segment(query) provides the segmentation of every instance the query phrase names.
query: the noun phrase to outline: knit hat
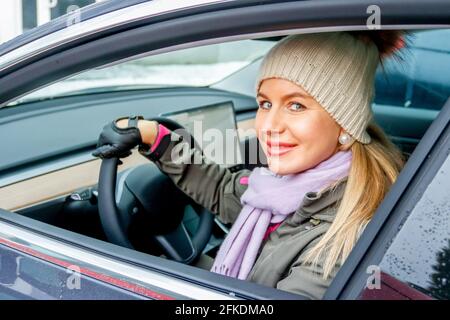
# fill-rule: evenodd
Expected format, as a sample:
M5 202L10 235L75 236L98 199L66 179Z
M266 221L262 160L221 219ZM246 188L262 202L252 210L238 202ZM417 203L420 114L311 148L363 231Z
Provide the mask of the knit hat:
M256 93L258 93L263 80L271 78L279 78L288 80L300 86L310 94L335 120L339 125L355 139L364 144L370 143L371 139L366 129L372 118L371 104L374 96L374 82L375 74L380 58L380 54L375 43L362 41L347 32L329 32L325 33L292 35L281 40L267 53L262 62L256 82Z

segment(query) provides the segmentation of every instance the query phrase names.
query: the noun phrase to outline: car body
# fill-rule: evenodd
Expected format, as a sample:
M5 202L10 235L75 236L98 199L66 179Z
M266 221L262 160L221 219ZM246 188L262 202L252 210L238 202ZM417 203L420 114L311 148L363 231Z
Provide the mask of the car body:
M246 129L252 126L257 107L254 98L253 83L261 58L278 39L287 34L368 29L367 20L374 9L370 1L186 1L106 1L81 9L78 23L68 24L69 16L64 16L24 34L0 46L0 127L2 156L0 162L0 259L0 299L306 299L301 296L224 276L147 253L110 243L103 232L96 202L96 186L101 161L91 156L102 125L120 115L135 113L149 117L232 100L238 127ZM450 237L449 185L450 115L450 46L449 39L450 3L446 1L411 1L408 6L396 0L376 2L382 16L382 28L411 30L417 35L412 50L414 64L407 70L389 69L393 80L389 83L377 74L377 94L373 108L378 122L410 159L326 293L324 299L415 299L446 298L446 242ZM122 86L120 81L100 85L89 81L102 71L127 66L119 80L134 69L134 61L149 61L173 52L171 59L180 59L176 52L191 52L190 61L217 44L240 63L234 64L212 64L210 69L203 69L208 82L189 82L196 69L186 68L187 80L160 84L154 79ZM441 273L436 284L427 287L426 282L432 272L430 258L441 251L436 268ZM124 170L143 163L142 158L123 158ZM239 58L241 45L256 51L256 57L248 53ZM255 137L242 136L243 151ZM175 68L175 77L182 77L182 65ZM221 239L213 238L209 246L218 247ZM217 222L216 235L227 228ZM418 225L427 226L426 231L416 229ZM401 271L413 265L415 270ZM100 82L112 78L107 74Z

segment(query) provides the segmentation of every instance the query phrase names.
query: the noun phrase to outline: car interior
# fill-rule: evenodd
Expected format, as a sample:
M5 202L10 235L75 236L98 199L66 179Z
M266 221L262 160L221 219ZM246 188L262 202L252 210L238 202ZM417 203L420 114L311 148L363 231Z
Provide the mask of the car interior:
M126 86L108 85L96 90L80 89L64 95L56 94L29 100L23 99L0 110L0 135L11 137L2 142L4 153L0 162L0 202L3 209L58 227L98 239L129 245L139 251L158 256L166 256L184 263L193 263L189 249L180 249L172 256L167 253L176 247L182 247L187 238L200 248L202 253L213 258L230 226L215 218L201 218L209 216L165 178L151 162L136 152L121 160L121 164L113 163L104 178L113 188L105 191L99 190L99 180L102 161L90 156L103 125L119 116L141 114L148 119L159 119L169 126L183 128L195 137L194 120L202 120L204 129L237 130L236 158L226 165L232 171L266 165L264 156L255 137L251 132L257 107L253 91L253 79L264 53L282 37L259 39L262 44L259 56L249 58L243 65L235 66L232 72L224 71L227 76L207 85L160 85L140 86L135 84ZM449 39L449 30L414 31L404 65L391 58L377 71L375 100L373 105L374 119L402 151L407 160L450 94L448 74L439 69L439 65L450 62L450 46L441 39ZM110 230L105 230L105 218L99 214L99 192L109 193L109 205L116 203L119 210L130 213L121 224L126 230L127 244L123 242ZM127 196L140 198L140 206L136 207L134 201L127 200ZM112 65L96 71L108 72ZM168 235L164 239L158 238L162 234ZM119 62L118 67L129 62ZM182 220L183 230L179 230Z

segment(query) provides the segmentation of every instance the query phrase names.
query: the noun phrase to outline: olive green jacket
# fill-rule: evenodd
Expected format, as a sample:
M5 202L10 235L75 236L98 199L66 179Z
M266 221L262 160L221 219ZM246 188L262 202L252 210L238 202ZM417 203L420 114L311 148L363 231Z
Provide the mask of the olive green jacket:
M303 295L313 299L321 299L332 279L322 279L321 262L313 271L312 267L303 265L305 250L312 247L328 229L334 218L339 200L342 198L346 183L345 178L335 189L328 188L320 193L307 193L299 208L285 219L279 227L269 235L261 247L259 255L251 271L247 280L268 286ZM180 189L195 201L215 214L225 223L233 223L242 209L240 199L248 185L240 183L240 178L249 176L252 171L245 169L234 172L204 157L198 149L192 148L189 154L185 153L186 157L179 160L189 159L192 163L186 163L182 161L173 161L173 154L178 154L182 143L187 143L183 137L172 131L170 135L164 137L153 152L149 152L144 155L153 161L161 171L168 175ZM194 164L194 156L202 160L200 164ZM338 271L338 264L333 275Z

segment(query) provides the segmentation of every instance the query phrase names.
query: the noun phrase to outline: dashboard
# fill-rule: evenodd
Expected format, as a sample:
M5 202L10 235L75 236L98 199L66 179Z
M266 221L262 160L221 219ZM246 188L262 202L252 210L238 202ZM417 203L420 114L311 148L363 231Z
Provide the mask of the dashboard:
M191 134L192 134L206 157L210 160L218 164L228 167L242 163L242 158L238 135L234 106L232 101L228 101L210 105L202 106L181 111L161 114L161 116L167 117L179 123Z
M163 114L183 111L188 109L230 101L233 103L237 121L253 118L256 110L256 104L254 98L208 88L180 87L182 88L164 88L72 96L26 104L0 110L0 136L9 138L0 140L0 149L2 153L0 160L0 188L7 185L51 171L86 161L95 159L90 154L95 147L99 135L104 125L116 118L134 114L142 115L148 119Z
M0 135L8 138L0 141L2 156L0 160L0 208L15 211L70 194L74 191L97 184L101 161L91 155L103 126L110 121L118 117L134 114L142 114L147 119L161 115L172 117L189 130L193 119L204 118L204 130L218 129L220 133L237 126L244 131L252 127L256 110L255 100L251 97L209 88L180 87L86 95L60 98L52 100L42 101L0 110ZM119 166L119 171L144 163L148 163L148 160L135 151L131 156L123 159L123 165ZM239 163L240 150L236 149L237 158L227 164ZM205 146L210 145L215 139L206 139ZM242 142L245 137L239 136Z

